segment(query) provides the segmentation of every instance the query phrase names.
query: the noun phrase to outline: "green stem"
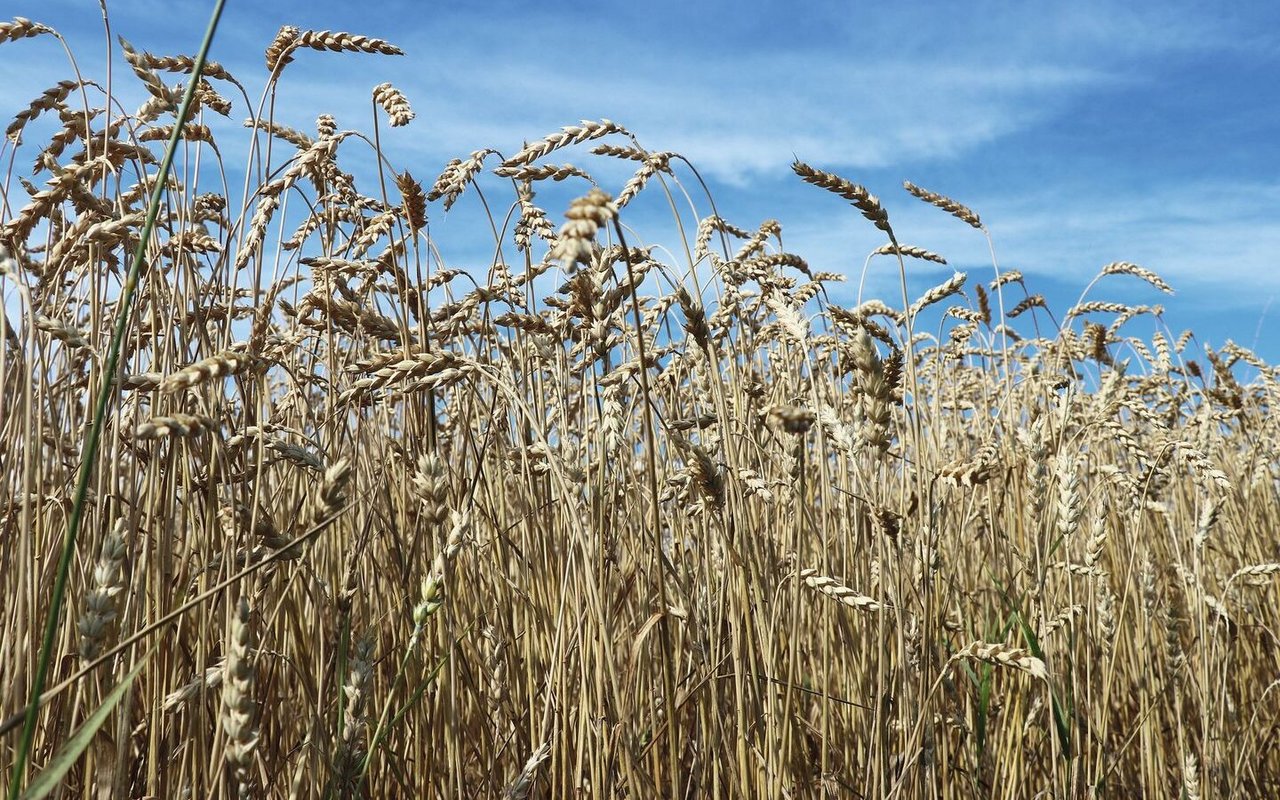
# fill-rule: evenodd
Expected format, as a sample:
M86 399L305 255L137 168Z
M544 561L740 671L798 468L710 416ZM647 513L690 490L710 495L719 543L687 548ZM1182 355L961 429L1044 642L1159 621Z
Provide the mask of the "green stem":
M145 249L152 233L173 161L204 65L226 1L217 0L177 115L177 119L162 161L151 196L144 225L134 252L130 269L117 304L119 310L102 379L81 463L73 506L66 530L36 671L30 691L23 731L8 790L8 800L17 800L34 739L41 697L46 680L58 631L71 563L82 519L87 491L96 458L103 422L114 385L124 336L130 320L131 303L143 268Z

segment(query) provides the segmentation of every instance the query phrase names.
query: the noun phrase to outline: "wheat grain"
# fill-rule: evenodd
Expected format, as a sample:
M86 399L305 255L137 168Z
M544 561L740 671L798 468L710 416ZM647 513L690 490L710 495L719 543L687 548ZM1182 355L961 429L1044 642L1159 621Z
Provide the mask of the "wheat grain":
M595 237L599 228L608 224L618 213L617 206L607 194L595 187L588 194L573 201L566 213L567 220L560 230L557 240L549 255L551 259L561 260L567 264L589 264L595 251Z
M193 363L165 377L160 384L161 391L167 393L177 392L183 389L192 388L216 379L242 374L261 365L260 359L242 352L231 350L226 350L201 361Z
M37 98L30 103L27 108L19 112L14 119L6 129L6 136L20 145L20 135L25 126L45 112L59 108L70 93L81 86L81 82L73 80L64 80L46 90Z
M46 34L56 34L52 28L23 17L15 17L9 22L0 24L0 44L9 41L14 41L25 38L30 38Z
M283 25L266 49L264 56L268 72L276 75L282 68L293 60L291 53L301 32L298 27L287 25Z
M643 164L628 181L617 196L616 203L619 208L625 207L645 186L651 177L660 172L670 174L669 160L677 154L666 152L654 154L645 159Z
M264 131L269 135L280 139L295 146L300 150L308 150L316 143L310 137L288 126L268 120L246 119L243 127L252 128Z
M1015 318L1033 308L1047 308L1047 304L1045 298L1040 294L1034 294L1025 298L1008 311L1005 316L1010 319Z
M611 120L603 119L597 122L584 120L578 125L565 126L559 132L550 134L539 141L527 146L505 161L494 171L498 176L509 177L519 167L528 165L560 148L600 138L612 134L630 135L626 129Z
M943 265L947 264L946 258L917 246L905 245L886 244L871 252L877 255L900 255L929 261Z
M381 83L373 89L373 101L381 106L387 114L393 127L401 127L406 125L416 117L403 93L390 83Z
M974 228L980 230L985 229L978 215L966 206L944 196L921 188L910 182L904 182L903 186L912 195L949 213Z
M891 233L887 214L881 206L878 199L862 186L851 182L836 175L818 170L800 161L795 161L792 165L792 170L806 182L831 192L847 200L862 212L863 216L874 223L876 227L887 233Z
M318 50L358 52L396 56L405 54L401 49L381 39L345 32L307 30L302 32L292 43L294 49L305 47Z
M373 641L367 638L360 640L355 644L351 658L347 664L348 674L341 691L345 700L342 731L334 766L336 785L342 797L361 797L360 772L367 750L361 738L367 725L367 709L373 671Z
M1042 660L1027 654L1023 650L1002 644L977 641L956 652L951 658L951 663L960 660L977 660L1022 671L1038 679L1048 681L1049 675L1047 668Z
M834 599L838 602L852 608L869 613L880 611L883 607L881 603L870 597L863 595L844 585L834 578L823 576L813 569L805 569L800 571L799 578L808 586L818 592Z
M926 308L960 292L967 278L966 273L955 272L952 277L945 282L930 289L912 304L908 312L908 317L915 317Z
M129 42L122 37L118 37L126 62L130 64L134 72L155 100L159 101L161 110L171 110L176 111L180 100L178 94L164 83L149 66L147 60L132 47ZM149 116L144 112L140 111L137 116Z
M1100 275L1110 275L1123 274L1132 275L1145 281L1154 287L1167 294L1174 294L1172 287L1153 271L1129 262L1111 262L1103 268Z
M503 793L504 800L524 800L528 797L533 785L537 772L541 765L549 759L551 751L551 741L547 740L535 750L517 776L506 788Z
M258 744L257 709L254 696L256 664L250 620L250 610L246 599L241 597L232 616L222 683L223 691L222 727L227 737L225 758L236 777L239 798L252 798L253 763L254 754Z
M77 623L77 630L80 635L80 659L87 662L94 660L101 652L112 622L116 619L119 602L118 597L125 589L124 576L124 561L127 551L125 536L128 529L126 521L119 518L103 540L93 572L93 588L85 594L82 612Z
M173 436L182 437L196 436L209 431L216 430L218 423L207 417L179 413L169 416L156 416L138 425L134 433L135 438L144 440L157 439Z

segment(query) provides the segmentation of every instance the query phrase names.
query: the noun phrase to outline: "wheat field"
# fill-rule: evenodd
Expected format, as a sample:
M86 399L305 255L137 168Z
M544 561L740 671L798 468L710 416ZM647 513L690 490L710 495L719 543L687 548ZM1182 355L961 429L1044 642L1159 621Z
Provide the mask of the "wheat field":
M900 294L872 299L782 247L781 224L721 218L692 164L609 120L581 121L508 152L486 149L412 172L386 161L379 136L416 118L402 91L373 79L364 129L275 118L274 99L311 60L346 58L376 78L377 57L403 56L395 44L362 35L284 27L267 43L261 72L238 76L195 57L118 48L144 101L126 105L88 68L56 82L24 108L4 110L0 277L5 322L0 360L0 751L13 797L156 798L803 798L1275 797L1280 790L1280 596L1279 372L1244 348L1166 329L1157 300L1172 288L1155 272L1124 260L1105 265L1074 307L1053 310L1018 271L993 263L911 297L907 275L944 257L912 244L866 187L797 160L795 175L884 235L867 266L901 276ZM444 263L431 225L458 203L483 210L473 239L493 255L486 265ZM627 227L628 205L642 193L667 199L679 247L652 247ZM0 59L57 37L57 30L20 17L0 24ZM909 182L907 192L990 240L977 212ZM1119 281L1150 292L1151 306L1099 299ZM592 178L622 164L633 177L615 185ZM538 196L568 191L573 203L546 209Z

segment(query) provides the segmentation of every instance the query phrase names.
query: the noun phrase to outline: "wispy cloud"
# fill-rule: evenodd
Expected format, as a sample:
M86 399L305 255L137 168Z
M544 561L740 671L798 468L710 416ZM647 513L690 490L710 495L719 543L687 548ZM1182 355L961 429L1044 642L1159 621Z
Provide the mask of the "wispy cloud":
M1117 195L1067 194L1046 189L1016 197L965 198L981 215L991 231L999 263L1004 269L1017 268L1030 276L1033 286L1046 279L1080 290L1107 262L1131 261L1153 269L1169 281L1182 296L1204 310L1257 309L1280 292L1280 223L1273 212L1280 204L1280 183L1249 183L1185 184L1149 193L1135 191ZM983 272L974 276L985 279L992 260L984 236L936 209L904 196L885 199L900 239L945 255L953 265ZM864 254L880 244L880 238L849 209L830 209L808 214L786 229L792 245L824 269L837 265L856 274ZM1102 290L1117 300L1169 303L1145 284L1109 281ZM898 286L897 269L879 261L868 285L881 294ZM912 261L917 282L928 282L947 269Z

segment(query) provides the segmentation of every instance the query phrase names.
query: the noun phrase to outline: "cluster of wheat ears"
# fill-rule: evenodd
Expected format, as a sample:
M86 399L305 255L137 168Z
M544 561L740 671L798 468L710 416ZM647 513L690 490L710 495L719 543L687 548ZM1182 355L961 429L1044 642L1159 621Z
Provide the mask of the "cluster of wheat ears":
M862 186L797 161L797 177L853 205L887 240L866 261L903 274L901 298L837 303L827 293L845 275L816 271L782 246L779 222L741 229L718 215L679 211L711 203L679 154L644 150L626 128L607 120L570 126L506 155L487 148L450 162L430 187L385 163L377 131L414 120L407 98L389 83L374 87L370 136L321 115L312 134L275 121L272 101L305 51L401 52L369 36L283 27L268 48L260 101L219 64L119 47L147 98L134 113L79 69L18 111L6 129L0 232L4 325L0 364L0 708L12 796L197 798L216 797L1264 797L1280 787L1280 659L1277 371L1234 343L1216 350L1163 330L1159 309L1083 299L1058 320L1014 269L953 278L912 300L904 275L940 255L900 242L885 207ZM487 209L490 264L445 265L427 222L461 201ZM669 199L684 250L660 252L627 239L626 206L642 192ZM544 161L566 147L596 164L634 163L634 176L611 195L584 168ZM52 28L21 18L0 24L0 44L12 50L62 38ZM244 192L230 190L216 133L249 140ZM537 202L537 191L562 180L581 185L561 227ZM977 213L909 183L906 190L987 236ZM1170 289L1155 272L1117 261L1098 278L1146 281L1152 294ZM1125 334L1138 315L1157 323L1147 339ZM352 153L372 166L358 179L341 164Z

